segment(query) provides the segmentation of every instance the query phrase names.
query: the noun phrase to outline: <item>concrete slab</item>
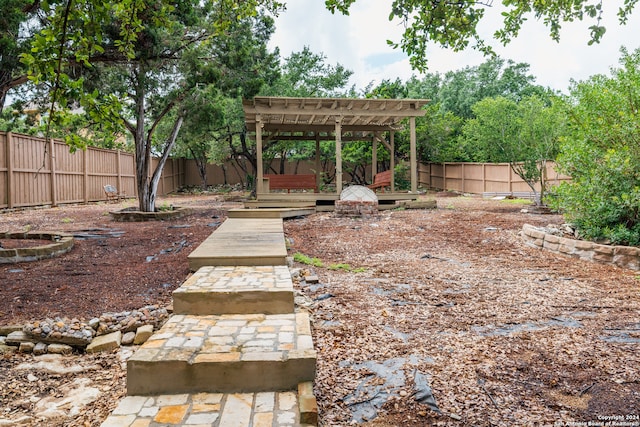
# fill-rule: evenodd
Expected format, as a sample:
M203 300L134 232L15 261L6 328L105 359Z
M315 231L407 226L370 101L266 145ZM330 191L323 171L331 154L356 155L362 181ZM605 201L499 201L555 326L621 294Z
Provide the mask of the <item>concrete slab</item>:
M213 392L225 393L230 392L248 393L265 391L294 389L300 382L313 381L315 374L316 352L313 348L309 317L306 312L273 315L256 314L246 315L196 316L175 315L127 361L127 391L129 395L144 395Z
M229 218L188 256L190 270L195 271L204 266L249 266L286 265L287 253L282 219L245 219Z
M290 270L285 266L208 266L201 268L173 292L173 306L175 314L209 315L216 314L282 314L294 312L294 293Z
M299 393L295 390L261 392L257 393L205 393L170 395L140 396L131 396L123 398L109 417L102 423L100 427L131 427L169 425L177 427L198 426L234 426L241 427L278 426L287 427L311 425L317 426L317 412L315 418L308 408L315 404L309 405L309 395Z

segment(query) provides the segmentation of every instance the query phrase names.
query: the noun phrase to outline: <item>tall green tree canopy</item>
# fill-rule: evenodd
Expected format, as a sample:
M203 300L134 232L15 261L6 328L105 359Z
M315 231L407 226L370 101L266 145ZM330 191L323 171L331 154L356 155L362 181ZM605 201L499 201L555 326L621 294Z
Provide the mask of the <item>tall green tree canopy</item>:
M427 47L430 42L458 52L470 46L488 54L493 52L491 45L478 34L478 26L485 15L486 9L492 6L492 1L393 0L388 19L399 19L406 25L401 41L388 41L392 46L400 48L409 55L412 66L419 71L426 71L428 62ZM541 1L501 0L506 9L503 13L503 25L495 31L494 36L500 43L507 44L518 35L523 23L530 17L540 20L548 27L550 37L556 41L560 40L562 24L578 20L589 21L590 43L600 42L607 29L601 23L601 19L606 7L612 10L613 6L604 4L603 0L551 0ZM629 15L637 4L639 0L626 0L616 11L620 24L625 24ZM348 14L350 6L357 0L326 0L327 7L333 12L338 11Z
M136 179L140 211L154 211L157 185L163 166L176 140L186 115L183 103L200 84L223 83L226 77L223 72L229 64L217 62L211 46L214 41L236 31L244 20L256 15L263 6L277 10L279 3L269 0L252 0L239 3L227 0L214 0L198 3L189 2L175 3L163 0L104 2L92 0L55 0L46 4L48 20L45 28L36 35L32 43L31 54L23 54L23 60L30 70L30 77L34 82L47 84L50 89L50 120L65 121L64 109L80 104L92 120L103 128L112 128L115 133L126 129L133 137L136 156ZM151 171L151 155L154 149L154 134L161 121L173 117L171 131L159 150L160 160L155 170ZM228 49L224 59L230 63L244 56L240 51L231 56ZM69 140L70 144L82 144L77 137ZM199 61L203 56L212 55L211 61Z
M563 141L558 161L561 170L572 177L571 182L563 183L557 191L557 206L576 227L581 235L590 239L603 239L622 244L640 245L640 48L631 53L622 48L619 68L613 69L611 76L596 75L586 81L573 83L568 101L569 133Z
M3 14L0 18L0 114L3 110L7 97L8 91L27 82L27 71L20 59L21 54L29 51L32 33L40 27L40 2L36 0L0 0L0 10Z

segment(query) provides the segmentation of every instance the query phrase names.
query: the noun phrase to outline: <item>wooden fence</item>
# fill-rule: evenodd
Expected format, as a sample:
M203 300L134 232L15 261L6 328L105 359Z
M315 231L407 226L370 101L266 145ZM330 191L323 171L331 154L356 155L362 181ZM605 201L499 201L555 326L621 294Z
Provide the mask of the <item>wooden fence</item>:
M135 173L135 159L133 154L119 151L91 148L73 153L69 153L69 148L63 141L57 140L48 141L42 138L19 134L0 132L0 209L88 202L105 200L104 185L110 184L116 186L118 190L134 197L136 196ZM165 167L165 173L160 181L158 190L161 195L166 194L178 188L183 184L184 174L184 160L170 160Z
M135 170L135 157L132 153L94 148L70 153L69 148L64 142L57 140L49 142L42 138L18 134L0 132L0 209L73 203L83 203L105 200L104 185L111 184L132 197L136 197ZM510 168L507 164L451 163L419 164L419 185L423 187L479 194L523 194L531 192L529 188ZM166 195L184 186L197 186L201 184L194 160L178 159L168 159L158 186L158 196ZM246 183L246 177L234 163L229 162L223 167L211 164L207 168L207 185ZM313 173L314 163L305 161L285 164L286 173ZM550 184L554 185L570 178L556 173L553 163L549 163L547 174Z
M521 195L530 193L531 189L511 168L508 163L489 164L483 163L432 163L419 165L419 181L422 186L435 189L456 191L465 193L495 195L505 195L512 194ZM547 162L547 179L549 185L558 185L560 182L570 180L570 177L557 173L554 162ZM541 189L538 184L536 190Z

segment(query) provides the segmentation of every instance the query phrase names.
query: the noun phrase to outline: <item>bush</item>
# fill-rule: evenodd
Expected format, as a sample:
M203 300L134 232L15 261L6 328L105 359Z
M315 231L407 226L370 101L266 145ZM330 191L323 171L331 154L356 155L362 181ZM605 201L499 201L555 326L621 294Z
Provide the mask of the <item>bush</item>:
M640 49L631 54L622 48L621 69L613 70L611 77L595 76L585 82L574 83L567 105L571 124L567 138L563 141L558 163L561 171L571 176L573 181L563 184L555 189L552 205L563 212L569 221L573 223L582 237L592 240L606 240L616 244L640 245L640 143Z

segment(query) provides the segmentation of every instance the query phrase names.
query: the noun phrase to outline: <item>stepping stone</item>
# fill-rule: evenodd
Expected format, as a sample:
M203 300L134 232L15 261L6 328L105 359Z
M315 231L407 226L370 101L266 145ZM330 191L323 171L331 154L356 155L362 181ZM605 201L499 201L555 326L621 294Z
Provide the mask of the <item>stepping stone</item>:
M228 218L223 224L206 239L188 256L190 270L195 271L204 266L245 266L286 265L287 253L282 219L250 219Z
M294 426L317 425L317 410L314 397L312 406L305 403L309 397L303 393L300 386L298 390L224 394L220 393L207 393L143 396L129 396L124 398L108 418L102 423L101 427L122 427L170 425L175 426L271 426L275 425L283 427Z
M246 314L199 316L175 315L134 354L127 362L127 391L129 395L146 395L209 392L225 393L230 392L248 393L275 390L295 389L300 382L313 381L315 375L316 355L313 344L308 313L302 312L276 315Z
M234 267L212 266L201 268L173 292L173 308L175 314L207 315L218 314L282 314L294 312L294 291L290 271L286 266L242 266Z

